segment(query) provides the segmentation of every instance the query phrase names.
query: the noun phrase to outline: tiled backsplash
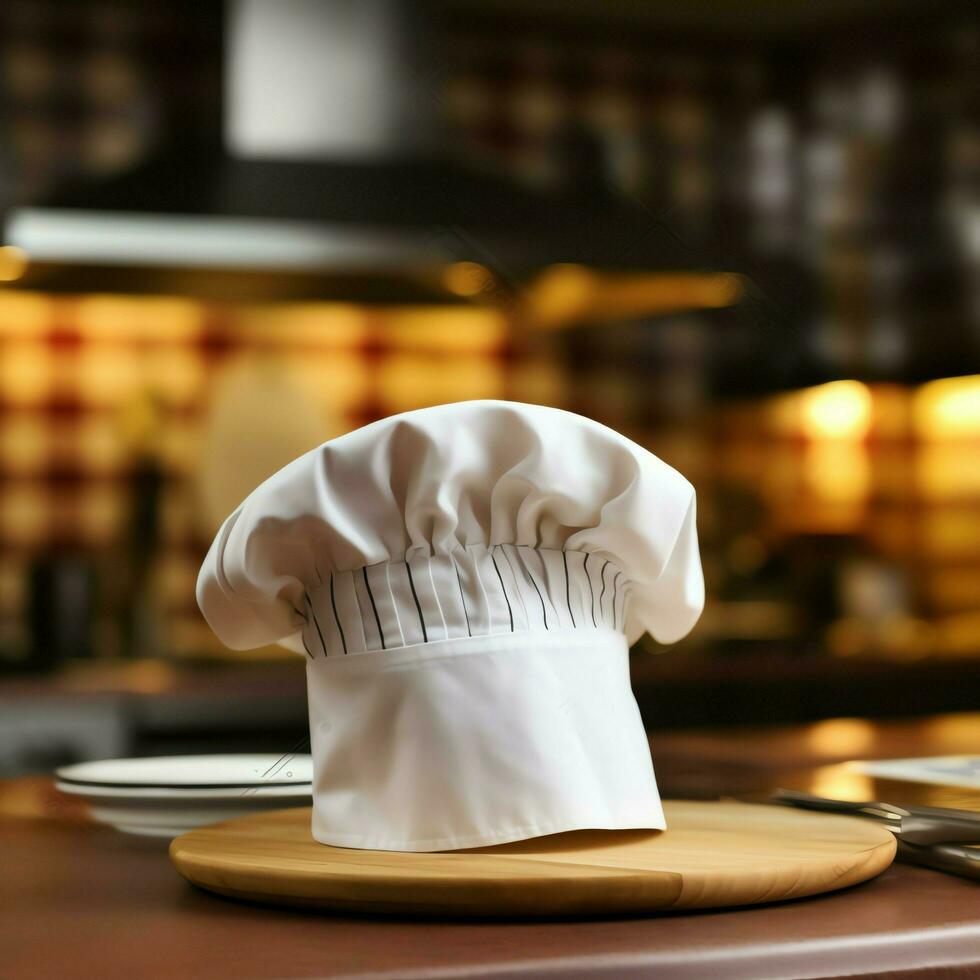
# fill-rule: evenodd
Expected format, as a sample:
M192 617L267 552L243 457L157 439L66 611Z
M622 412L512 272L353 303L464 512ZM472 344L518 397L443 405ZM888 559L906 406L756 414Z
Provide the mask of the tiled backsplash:
M899 656L976 653L980 646L977 598L980 582L980 473L980 378L949 379L914 388L847 381L741 404L698 401L668 427L653 428L648 390L669 382L625 369L609 381L616 399L598 398L587 362L571 365L564 337L521 334L499 311L461 307L368 308L332 303L237 305L161 296L57 295L0 291L0 651L14 660L28 648L31 568L40 558L77 554L94 565L99 592L92 648L105 656L124 648L117 621L129 577L145 575L152 606L153 651L178 655L218 649L193 604L198 563L218 521L260 480L306 448L376 418L425 405L469 398L509 398L575 408L629 432L688 475L697 485L709 607L694 641L804 638L843 655L882 648ZM137 511L154 480L161 484L154 517ZM142 550L133 542L142 534L159 542Z
M448 307L375 309L326 303L259 306L218 305L183 298L110 295L61 296L11 291L0 292L0 556L0 644L14 653L22 644L28 563L48 549L80 551L110 564L125 545L133 505L134 465L148 458L163 471L160 553L154 562L165 648L192 649L206 640L192 600L195 572L221 506L228 510L258 481L299 452L375 418L433 403L483 397L562 403L561 371L513 342L507 322L497 311Z

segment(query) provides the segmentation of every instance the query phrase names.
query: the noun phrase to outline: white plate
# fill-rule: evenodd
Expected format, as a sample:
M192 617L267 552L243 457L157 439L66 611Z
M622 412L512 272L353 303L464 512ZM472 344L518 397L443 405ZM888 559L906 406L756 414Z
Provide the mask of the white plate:
M258 797L264 800L310 798L312 790L309 783L286 785L231 787L204 789L193 787L182 788L152 787L135 787L131 788L66 782L57 780L55 785L61 792L94 800L145 800L163 804L170 802L221 801L241 798Z
M284 787L310 784L312 780L312 760L310 755L287 753L280 755L268 754L183 756L104 760L81 763L56 769L56 774L60 782L68 784L130 790L231 790L258 787Z
M172 837L197 827L264 810L310 805L312 796L312 763L309 755L230 755L108 760L58 768L56 787L61 791L87 801L93 819L128 833Z
M191 804L179 803L163 806L157 801L102 801L90 800L90 815L93 820L113 827L123 832L147 836L174 837L191 829L270 809L282 809L287 807L309 805L311 801L309 797L295 797L289 798L243 797L226 801L219 805L212 801L197 801Z

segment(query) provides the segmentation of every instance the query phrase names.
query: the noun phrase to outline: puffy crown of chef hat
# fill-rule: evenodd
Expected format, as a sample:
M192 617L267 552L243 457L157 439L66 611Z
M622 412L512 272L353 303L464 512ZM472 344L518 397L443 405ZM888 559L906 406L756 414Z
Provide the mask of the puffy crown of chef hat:
M306 655L314 781L313 836L328 845L399 850L441 850L498 843L576 829L665 827L643 725L629 683L628 644L647 631L662 643L677 640L691 629L703 606L703 583L697 546L694 489L679 473L636 444L603 425L565 411L524 404L479 401L439 406L388 418L324 444L288 465L256 489L221 526L198 577L198 601L206 619L223 642L239 650L278 641Z

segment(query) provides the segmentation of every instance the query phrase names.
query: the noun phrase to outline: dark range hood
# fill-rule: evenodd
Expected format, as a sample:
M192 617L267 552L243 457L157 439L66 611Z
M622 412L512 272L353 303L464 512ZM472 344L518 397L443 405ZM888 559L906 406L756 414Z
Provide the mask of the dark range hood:
M230 266L308 270L338 266L400 267L419 262L473 260L521 270L555 262L574 262L612 268L699 268L688 247L651 213L611 195L542 194L496 175L476 171L436 157L354 161L255 160L185 148L156 157L114 179L68 191L39 206L17 208L9 218L10 241L38 259L155 265Z
M431 74L427 34L414 6L387 0L276 0L231 0L228 11L224 149L174 146L130 171L97 185L65 190L42 204L15 209L8 216L5 240L30 256L32 275L49 288L71 288L80 266L88 269L85 282L119 281L122 270L131 270L140 289L183 277L182 286L221 273L277 284L288 293L290 283L331 282L331 296L370 282L373 293L436 299L443 290L436 271L452 263L475 262L490 270L502 288L512 288L553 263L575 263L603 269L701 271L719 267L673 234L654 213L606 188L600 154L574 186L551 194L455 162L442 151L438 99L420 80Z

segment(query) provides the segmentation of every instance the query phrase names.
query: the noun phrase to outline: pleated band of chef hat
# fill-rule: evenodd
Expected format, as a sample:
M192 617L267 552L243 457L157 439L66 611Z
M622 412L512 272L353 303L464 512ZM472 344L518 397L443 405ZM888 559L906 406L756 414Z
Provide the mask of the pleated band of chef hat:
M575 829L665 826L643 727L629 684L627 645L645 632L669 643L689 632L704 605L693 488L681 475L641 447L594 421L556 409L502 402L467 402L396 415L332 441L295 460L256 489L224 523L209 551L198 580L198 601L208 622L226 644L240 650L278 641L306 655L314 768L314 836L326 844L404 850L435 850L489 844Z

